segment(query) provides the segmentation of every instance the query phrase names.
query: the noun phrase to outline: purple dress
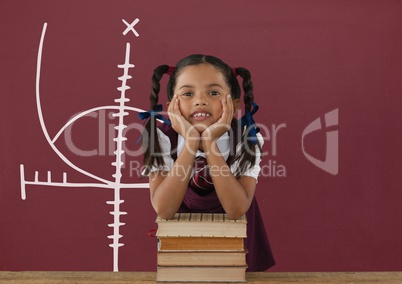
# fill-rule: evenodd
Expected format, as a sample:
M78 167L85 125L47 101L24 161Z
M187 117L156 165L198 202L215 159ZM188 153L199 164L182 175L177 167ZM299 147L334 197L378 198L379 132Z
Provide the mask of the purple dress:
M248 267L246 271L264 271L273 266L275 263L270 246L261 214L255 197L254 197L249 209L246 213L247 223L247 237L245 240L245 246L249 252L246 255L246 259ZM183 213L225 213L225 212L219 200L215 190L212 190L206 194L204 192L201 196L198 189L193 188L189 185L178 212ZM170 140L172 149L176 149L177 145L177 139L178 135L172 128L165 124L160 127L160 129ZM171 157L176 160L177 156L176 151L172 151ZM237 126L237 122L232 123L232 128ZM237 140L236 137L232 140Z

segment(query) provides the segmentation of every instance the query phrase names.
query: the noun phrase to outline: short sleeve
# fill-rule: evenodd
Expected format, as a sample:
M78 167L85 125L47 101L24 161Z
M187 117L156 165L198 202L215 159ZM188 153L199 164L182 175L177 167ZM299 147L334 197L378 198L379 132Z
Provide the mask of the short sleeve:
M261 152L259 148L257 146L256 150L256 154L255 165L247 169L242 175L243 176L249 176L255 178L258 182L258 177L261 170L260 164L261 160ZM235 161L231 166L231 170L233 174L239 166L239 161ZM261 134L257 132L257 138L260 145L262 147L264 143L264 140ZM238 144L236 150L236 154L239 154L241 150L242 152L241 144Z
M173 166L174 162L171 156L171 145L169 137L164 134L158 127L157 129L157 134L161 150L161 153L155 153L155 155L162 156L164 161L165 165L157 165L155 160L155 162L150 168L150 170L148 174L153 172L160 171L170 171L170 170Z

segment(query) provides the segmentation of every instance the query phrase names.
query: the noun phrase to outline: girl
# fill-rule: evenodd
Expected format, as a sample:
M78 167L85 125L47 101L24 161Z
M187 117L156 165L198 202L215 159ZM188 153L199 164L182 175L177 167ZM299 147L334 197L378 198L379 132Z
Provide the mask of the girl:
M248 271L263 271L275 264L259 209L254 195L260 167L262 139L255 125L252 115L258 108L253 101L253 87L249 71L244 68L232 68L216 57L196 54L183 59L174 67L163 65L157 67L152 78L151 111L139 114L142 119L150 117L143 134L143 139L145 174L149 176L151 202L157 214L166 219L172 218L176 212L217 212L226 213L229 218L236 219L246 213L247 221L247 237L245 245L248 250L247 259ZM163 109L158 103L161 77L165 74L171 75L167 85L169 123L159 112ZM239 122L234 116L240 105L240 88L237 78L238 74L243 78L244 101L246 113ZM162 125L156 125L156 117L167 122Z

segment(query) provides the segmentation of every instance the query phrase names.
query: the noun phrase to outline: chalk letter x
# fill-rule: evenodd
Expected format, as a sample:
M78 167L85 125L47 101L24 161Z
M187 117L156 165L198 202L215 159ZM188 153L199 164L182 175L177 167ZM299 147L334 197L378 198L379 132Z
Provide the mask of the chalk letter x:
M125 35L131 30L137 38L138 36L139 38L139 35L135 29L134 30L134 26L139 22L139 19L137 18L130 24L126 21L123 19L122 20L127 27L123 32L123 35Z

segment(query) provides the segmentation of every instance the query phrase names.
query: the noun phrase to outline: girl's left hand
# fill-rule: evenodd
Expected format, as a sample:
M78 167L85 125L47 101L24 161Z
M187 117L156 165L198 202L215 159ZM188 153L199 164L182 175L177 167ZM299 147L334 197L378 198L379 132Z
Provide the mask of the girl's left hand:
M223 110L222 115L219 120L215 123L211 125L203 131L201 135L202 139L201 139L203 144L207 141L214 141L224 134L225 132L229 131L231 127L231 123L234 115L234 108L232 99L230 93L226 98L221 101L222 102Z

